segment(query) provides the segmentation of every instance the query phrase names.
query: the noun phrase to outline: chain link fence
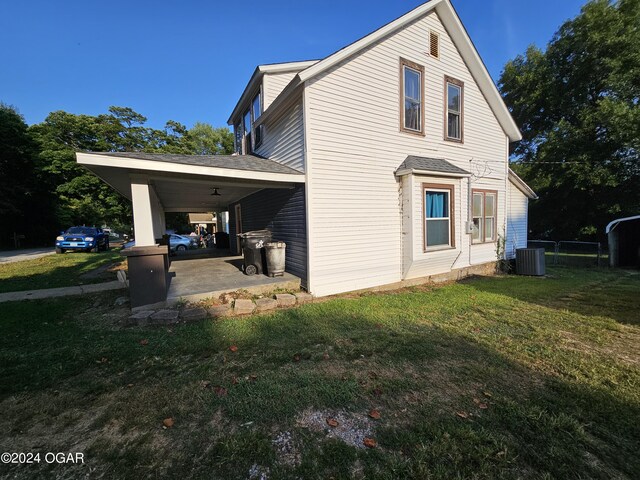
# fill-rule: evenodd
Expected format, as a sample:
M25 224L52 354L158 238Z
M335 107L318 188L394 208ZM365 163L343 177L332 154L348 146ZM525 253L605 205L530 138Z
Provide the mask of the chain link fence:
M594 266L599 267L608 265L608 256L607 252L603 251L601 244L597 242L563 241L531 240L528 243L528 248L545 248L545 263L548 265L556 265L579 266L587 267Z

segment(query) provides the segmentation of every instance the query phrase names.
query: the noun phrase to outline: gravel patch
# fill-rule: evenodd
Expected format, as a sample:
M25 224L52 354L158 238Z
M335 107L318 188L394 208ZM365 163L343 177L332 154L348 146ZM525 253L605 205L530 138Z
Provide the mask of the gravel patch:
M261 466L257 464L253 464L249 469L249 473L248 480L268 480L269 476L269 468Z
M280 463L290 467L295 467L301 464L301 455L292 436L291 432L285 431L277 434L275 438L272 441L277 453L279 462Z
M373 432L373 421L363 414L359 414L340 410L336 411L326 410L312 410L308 409L298 415L296 419L297 425L318 432L322 432L329 438L339 439L349 445L359 448L365 448L364 441L365 437L371 437ZM337 426L331 426L326 422L330 419L335 421L329 421L334 425L337 421Z

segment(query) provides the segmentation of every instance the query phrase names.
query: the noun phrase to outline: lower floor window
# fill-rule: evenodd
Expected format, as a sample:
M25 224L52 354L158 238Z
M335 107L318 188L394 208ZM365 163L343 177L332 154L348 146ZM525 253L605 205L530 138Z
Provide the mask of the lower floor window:
M472 237L473 243L495 242L496 237L496 215L497 191L481 190L473 190L472 195L473 228Z
M443 185L429 185L425 184L423 188L424 192L425 212L424 224L425 230L425 249L437 247L453 246L453 229L452 220L453 186Z

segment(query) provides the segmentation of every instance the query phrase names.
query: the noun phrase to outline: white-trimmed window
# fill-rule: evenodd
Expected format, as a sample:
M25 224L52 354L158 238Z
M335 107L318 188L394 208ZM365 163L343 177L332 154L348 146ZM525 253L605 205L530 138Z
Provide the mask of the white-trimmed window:
M247 110L243 116L243 147L244 145L243 151L244 155L252 153L252 142L251 133L252 129L251 114L251 110Z
M463 142L463 113L464 83L445 75L445 140Z
M424 135L424 67L404 59L400 59L401 90L400 109L401 114L400 125L400 130L409 133Z
M453 185L427 184L423 184L424 218L424 250L427 251L435 249L440 249L455 246L454 235L454 189Z
M487 190L472 190L472 200L472 206L473 224L472 243L480 243L495 242L496 238L496 229L497 195L497 191Z
M262 141L262 126L257 127L253 125L259 118L262 113L262 108L261 95L259 91L254 98L252 102L251 112L252 118L252 123L254 135L254 148L258 148Z

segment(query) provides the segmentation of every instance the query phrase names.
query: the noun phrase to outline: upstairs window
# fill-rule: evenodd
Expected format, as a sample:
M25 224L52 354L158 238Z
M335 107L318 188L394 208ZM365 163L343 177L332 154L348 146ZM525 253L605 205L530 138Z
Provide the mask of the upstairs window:
M463 82L454 79L450 77L445 77L445 140L460 142L462 143L463 139L463 90L464 86Z
M243 147L244 145L243 152L245 154L251 154L253 150L252 149L252 141L251 134L252 128L251 115L251 111L247 110L243 116L243 128L244 136Z
M495 242L496 238L496 222L497 200L497 191L485 190L472 190L473 202L472 206L473 222L472 243L484 243Z
M450 185L440 185L424 184L423 187L424 210L425 214L424 223L424 240L425 250L440 249L454 246L453 199L454 186Z
M252 114L252 124L258 120L262 113L262 108L261 95L259 91L258 93L254 98L252 102L251 112ZM253 126L254 136L254 148L258 148L262 141L262 126L257 127Z
M400 130L406 132L416 134L424 135L423 107L424 105L424 67L403 59L401 59L401 103L400 107L401 115L401 120Z

